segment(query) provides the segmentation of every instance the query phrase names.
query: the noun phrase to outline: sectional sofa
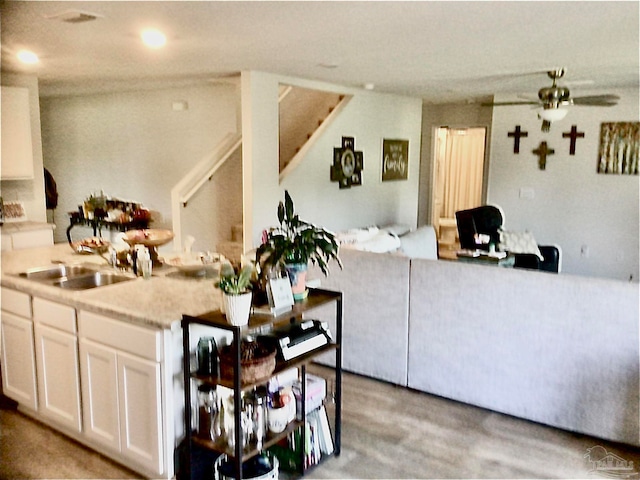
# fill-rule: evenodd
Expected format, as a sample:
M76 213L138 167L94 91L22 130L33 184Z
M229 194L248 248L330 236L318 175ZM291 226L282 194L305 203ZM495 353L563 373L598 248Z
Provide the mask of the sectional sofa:
M348 371L556 427L634 445L640 445L639 422L639 291L637 283L526 270L510 269L452 261L418 259L396 254L381 254L343 249L341 253L344 269L333 268L328 279L312 268L310 277L321 279L322 287L341 290L344 295L343 368ZM329 308L317 311L318 317L332 324L334 311ZM323 362L332 363L328 356Z

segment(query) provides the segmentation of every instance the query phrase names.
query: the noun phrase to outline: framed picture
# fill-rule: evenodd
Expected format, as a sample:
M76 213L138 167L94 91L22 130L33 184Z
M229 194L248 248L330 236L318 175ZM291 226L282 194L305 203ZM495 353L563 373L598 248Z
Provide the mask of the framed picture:
M639 164L640 160L640 140L639 136L640 128L640 122L613 122L601 124L599 155L597 173L609 174L638 175L640 168Z
M408 153L409 141L400 139L383 139L382 158L382 181L404 180L408 180Z

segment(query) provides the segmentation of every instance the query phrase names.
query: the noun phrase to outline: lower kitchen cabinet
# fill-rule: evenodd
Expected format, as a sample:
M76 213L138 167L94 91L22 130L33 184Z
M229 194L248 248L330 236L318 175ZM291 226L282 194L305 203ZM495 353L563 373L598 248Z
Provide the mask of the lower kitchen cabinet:
M80 361L84 433L87 438L119 454L121 462L132 467L132 463L155 475L164 475L165 461L163 445L161 362L157 356L160 338L158 332L126 324L97 314L80 311Z
M34 297L33 304L36 362L39 408L39 414L75 432L81 432L80 387L78 364L78 347L75 308Z
M37 393L33 326L32 315L31 298L28 294L11 289L1 287L1 300L0 337L2 345L2 379L3 393L23 406L32 410L38 410Z
M117 353L114 349L86 340L81 340L79 346L81 363L82 393L84 433L86 437L119 452L120 448L120 429L118 399L117 362Z
M1 313L2 317L2 381L3 393L23 406L33 410L37 410L37 397L33 321L23 318L3 310Z

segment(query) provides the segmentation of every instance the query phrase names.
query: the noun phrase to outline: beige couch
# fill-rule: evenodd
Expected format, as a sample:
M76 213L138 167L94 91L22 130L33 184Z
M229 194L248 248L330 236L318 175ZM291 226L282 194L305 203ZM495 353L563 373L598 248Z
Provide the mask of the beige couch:
M414 259L395 254L380 254L342 250L343 271L333 268L330 277L322 280L322 287L344 291L343 365L346 370L434 394L568 430L640 446L639 419L639 292L637 283L477 265L453 261ZM318 311L319 318L332 322L333 309ZM312 276L322 278L316 270Z

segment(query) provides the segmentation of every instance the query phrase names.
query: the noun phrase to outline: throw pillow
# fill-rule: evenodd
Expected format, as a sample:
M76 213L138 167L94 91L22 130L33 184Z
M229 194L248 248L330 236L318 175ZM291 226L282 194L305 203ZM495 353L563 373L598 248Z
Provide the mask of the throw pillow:
M401 247L403 253L407 256L411 258L434 259L438 259L437 248L437 242L434 227L429 225L418 228L414 231L400 237Z
M517 254L535 254L540 260L544 260L544 259L533 236L530 232L513 232L500 229L499 232L500 238L500 242L498 246L499 250Z

